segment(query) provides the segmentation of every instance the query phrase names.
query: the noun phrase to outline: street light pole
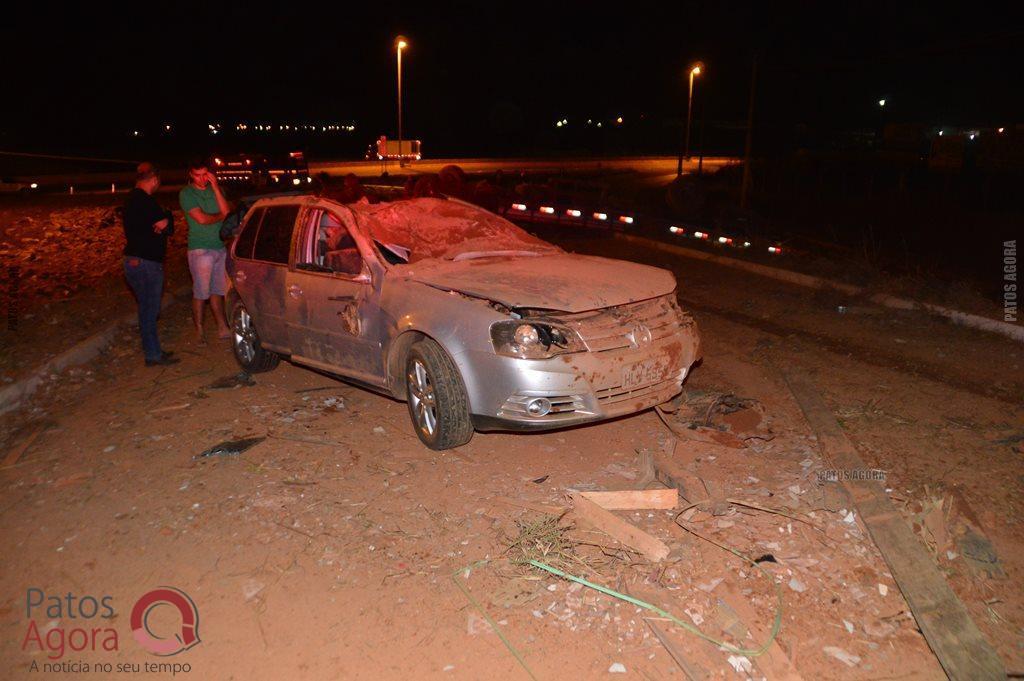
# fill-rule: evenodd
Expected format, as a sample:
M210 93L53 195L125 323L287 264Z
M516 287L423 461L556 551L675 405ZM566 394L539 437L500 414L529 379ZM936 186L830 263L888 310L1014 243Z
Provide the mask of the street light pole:
M684 152L679 158L677 168L677 176L681 176L683 171L683 158L690 159L690 132L692 117L692 110L694 81L695 77L701 75L703 65L700 61L693 65L689 71L689 78L688 101L687 115Z
M397 67L397 112L398 134L398 151L400 167L404 167L404 160L402 157L403 137L402 118L402 51L406 48L408 44L404 38L400 37L396 39Z

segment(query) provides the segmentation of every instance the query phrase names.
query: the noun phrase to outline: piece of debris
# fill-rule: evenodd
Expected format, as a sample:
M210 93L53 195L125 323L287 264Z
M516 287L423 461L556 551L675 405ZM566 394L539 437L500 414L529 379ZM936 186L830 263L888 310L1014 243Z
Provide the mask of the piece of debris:
M826 654L840 661L849 667L855 667L860 661L860 657L835 646L826 646L822 649Z
M534 479L531 481L535 484L541 484L548 480L550 476L551 475L544 475L544 476Z
M594 502L606 510L674 509L678 503L678 490L675 488L663 489L607 491L585 491L579 492L582 496Z
M626 673L627 669L622 663L616 662L609 666L608 673Z
M152 414L162 413L172 411L177 411L181 410L186 409L191 406L191 403L181 403L183 404L172 405L158 408L150 410L149 413Z
M4 468L15 465L24 454L32 445L42 432L43 432L49 427L49 423L36 429L17 446L12 449L5 457L0 465Z
M807 586L795 577L792 577L788 584L791 589L799 593L806 591Z
M238 387L250 387L256 385L255 381L249 373L243 371L233 375L222 377L203 387L204 389L213 390L217 390L230 389Z
M226 441L217 444L192 458L199 459L214 456L231 456L240 454L265 440L267 437L257 437Z
M659 562L668 556L670 549L665 543L640 529L616 516L585 497L580 493L569 493L574 515L625 545L637 551L653 562Z
M752 664L748 658L744 656L730 655L727 659L728 662L737 673L745 674L749 675L753 673L753 669Z

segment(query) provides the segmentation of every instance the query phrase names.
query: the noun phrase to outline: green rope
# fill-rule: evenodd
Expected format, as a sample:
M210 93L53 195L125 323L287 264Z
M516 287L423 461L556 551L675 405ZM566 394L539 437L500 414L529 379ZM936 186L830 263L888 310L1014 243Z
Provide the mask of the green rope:
M691 633L734 654L755 657L764 653L774 641L781 627L782 615L782 596L780 587L770 574L753 561L749 561L768 576L775 587L778 605L770 634L766 642L757 648L751 649L738 648L708 635L693 625L652 604L589 581L583 578L568 574L542 562L531 559L528 563L538 568L560 577L576 582L610 596L614 597L655 613L670 620Z
M485 559L465 566L452 573L451 578L456 587L464 594L471 604L482 616L491 627L505 646L533 681L538 680L519 652L503 634L501 629L469 591L462 585L457 576L461 573L489 563L489 560Z

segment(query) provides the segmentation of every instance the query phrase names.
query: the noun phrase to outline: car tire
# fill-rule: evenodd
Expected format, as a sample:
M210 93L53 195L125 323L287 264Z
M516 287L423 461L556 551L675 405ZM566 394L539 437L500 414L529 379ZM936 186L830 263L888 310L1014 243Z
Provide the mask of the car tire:
M473 426L469 411L468 398L460 373L449 355L434 340L424 339L411 346L407 355L405 364L406 394L410 417L419 439L429 448L435 450L447 450L467 443L473 435Z
M280 359L279 355L263 348L257 331L253 321L243 304L239 303L232 309L232 347L235 358L241 367L248 373L260 373L272 370L279 364Z

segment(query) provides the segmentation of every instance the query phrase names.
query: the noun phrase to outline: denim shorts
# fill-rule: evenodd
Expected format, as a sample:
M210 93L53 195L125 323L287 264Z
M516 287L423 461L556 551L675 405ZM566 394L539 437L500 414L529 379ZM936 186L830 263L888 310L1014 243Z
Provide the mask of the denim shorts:
M189 267L193 281L193 298L200 300L207 300L212 295L225 296L227 288L227 280L225 268L226 249L193 249L188 251L188 259Z

